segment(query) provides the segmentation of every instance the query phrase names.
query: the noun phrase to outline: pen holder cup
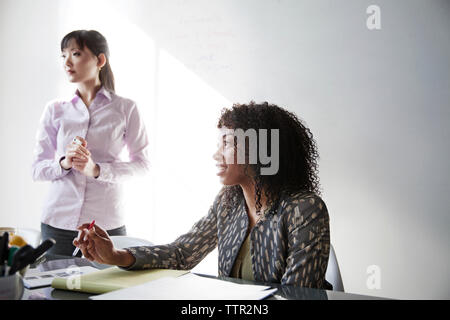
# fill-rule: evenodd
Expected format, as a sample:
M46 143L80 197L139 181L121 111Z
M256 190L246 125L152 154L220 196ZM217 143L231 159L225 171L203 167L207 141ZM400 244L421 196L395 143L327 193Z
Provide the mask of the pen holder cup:
M0 277L0 300L19 300L22 298L24 291L24 285L22 277L19 272L9 276Z

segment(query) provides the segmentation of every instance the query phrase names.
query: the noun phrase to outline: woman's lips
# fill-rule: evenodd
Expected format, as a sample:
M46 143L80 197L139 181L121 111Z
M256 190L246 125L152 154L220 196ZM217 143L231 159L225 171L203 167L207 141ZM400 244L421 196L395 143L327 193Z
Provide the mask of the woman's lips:
M217 170L217 175L221 175L226 171L227 167L226 165L217 164L216 166L218 171Z
M71 75L72 74L74 74L76 72L72 70L67 70L66 72Z

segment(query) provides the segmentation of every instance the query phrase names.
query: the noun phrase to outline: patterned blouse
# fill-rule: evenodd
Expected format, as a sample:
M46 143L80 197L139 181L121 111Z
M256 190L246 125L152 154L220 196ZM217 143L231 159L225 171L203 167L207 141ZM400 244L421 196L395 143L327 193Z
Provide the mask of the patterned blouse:
M277 283L306 287L330 289L325 279L330 247L329 222L328 212L325 204L319 196L310 192L301 192L291 196L283 197L276 207L265 213L250 231L252 268L255 281ZM245 239L249 224L244 197L236 208L232 210L225 209L223 200L225 188L217 196L207 215L194 224L190 231L179 237L172 244L126 248L137 259L132 266L122 269L133 270L156 268L177 269L189 270L196 266L204 257L218 246L218 276L230 276L236 258Z

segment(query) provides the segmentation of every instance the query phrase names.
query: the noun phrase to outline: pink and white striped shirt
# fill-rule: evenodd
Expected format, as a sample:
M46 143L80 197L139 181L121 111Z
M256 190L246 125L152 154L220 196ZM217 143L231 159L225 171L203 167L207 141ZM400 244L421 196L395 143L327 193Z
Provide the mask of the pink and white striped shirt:
M56 228L74 230L83 223L90 222L95 219L97 224L108 230L117 228L124 225L123 212L121 204L121 183L123 179L132 175L146 173L150 167L147 155L148 141L145 126L133 101L119 96L101 87L88 109L77 93L70 101L52 102L47 105L41 118L32 166L32 176L35 181L51 181L49 193L45 201L41 221ZM76 135L82 137L87 140L87 147L94 162L100 166L100 174L98 178L87 177L75 169L65 170L60 166L59 161L65 154L66 147ZM119 155L125 146L128 150L130 160L125 162L120 159Z

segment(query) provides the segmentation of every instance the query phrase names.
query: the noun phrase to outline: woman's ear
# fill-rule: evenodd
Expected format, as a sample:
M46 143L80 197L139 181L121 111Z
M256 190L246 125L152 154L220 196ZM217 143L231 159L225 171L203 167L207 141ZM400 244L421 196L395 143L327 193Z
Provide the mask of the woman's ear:
M97 66L101 69L106 63L106 57L104 53L100 53L97 57L98 59Z

